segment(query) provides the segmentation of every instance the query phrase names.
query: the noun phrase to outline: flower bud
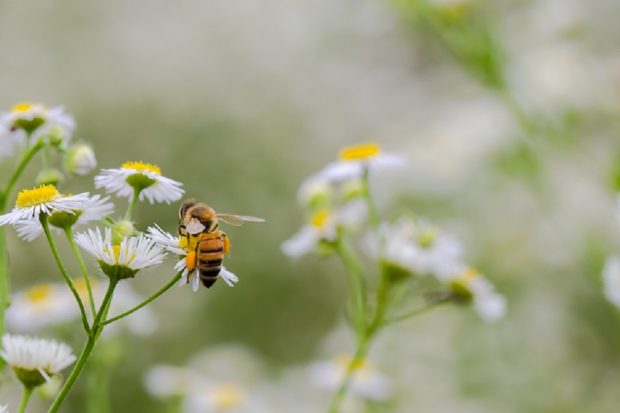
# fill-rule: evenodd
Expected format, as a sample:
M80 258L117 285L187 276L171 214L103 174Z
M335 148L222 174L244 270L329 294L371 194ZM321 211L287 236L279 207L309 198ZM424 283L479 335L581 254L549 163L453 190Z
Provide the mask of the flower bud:
M132 222L127 220L123 220L116 223L112 228L112 245L119 245L122 241L124 239L133 235L135 231L135 228Z
M93 149L89 145L83 144L79 144L71 147L66 153L64 161L65 170L71 174L82 175L86 175L92 171L96 167L97 163Z
M40 171L36 177L36 181L37 185L52 185L56 186L60 182L64 180L64 176L62 172L57 169L53 168L47 168Z

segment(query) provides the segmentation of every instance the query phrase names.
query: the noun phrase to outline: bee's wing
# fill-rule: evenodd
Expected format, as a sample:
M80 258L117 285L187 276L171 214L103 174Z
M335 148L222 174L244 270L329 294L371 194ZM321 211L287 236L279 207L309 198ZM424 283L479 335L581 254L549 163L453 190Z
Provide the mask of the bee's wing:
M265 222L265 219L260 218L251 216L238 215L225 213L217 213L216 215L218 219L228 224L235 226L240 226L244 222Z

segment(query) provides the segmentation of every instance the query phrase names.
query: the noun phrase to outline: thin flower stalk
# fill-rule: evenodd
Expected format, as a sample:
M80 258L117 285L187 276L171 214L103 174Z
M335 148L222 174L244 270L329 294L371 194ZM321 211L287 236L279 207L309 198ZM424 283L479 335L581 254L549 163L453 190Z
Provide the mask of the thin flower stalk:
M25 411L31 396L34 389L35 388L23 386L25 387L24 388L22 396L18 410L18 413L24 413Z
M67 239L74 254L81 270L83 279L87 290L90 308L93 318L96 316L95 302L91 284L89 274L84 261L78 248L75 242L73 232L71 227L66 227L65 232Z

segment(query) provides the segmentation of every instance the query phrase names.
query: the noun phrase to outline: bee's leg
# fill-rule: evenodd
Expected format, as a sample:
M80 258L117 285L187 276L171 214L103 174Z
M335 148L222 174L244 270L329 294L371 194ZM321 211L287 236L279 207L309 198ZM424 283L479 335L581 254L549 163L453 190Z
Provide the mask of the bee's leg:
M225 254L229 254L230 252L230 241L226 234L224 233L222 233L223 242L224 244L223 251Z

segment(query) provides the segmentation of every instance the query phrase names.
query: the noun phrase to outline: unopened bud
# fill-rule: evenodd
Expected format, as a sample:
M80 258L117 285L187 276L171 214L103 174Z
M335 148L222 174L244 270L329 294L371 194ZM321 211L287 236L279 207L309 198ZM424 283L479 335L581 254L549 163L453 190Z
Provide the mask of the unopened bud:
M133 235L135 231L135 228L132 222L127 220L123 220L116 223L112 228L112 245L119 245L122 241L124 239Z
M64 162L65 170L71 174L82 175L86 175L92 171L96 167L97 163L94 151L89 145L83 144L79 144L71 147L66 153Z
M60 182L64 180L64 176L62 172L54 168L47 168L40 171L36 177L36 181L37 185L48 185L50 184L56 186Z

